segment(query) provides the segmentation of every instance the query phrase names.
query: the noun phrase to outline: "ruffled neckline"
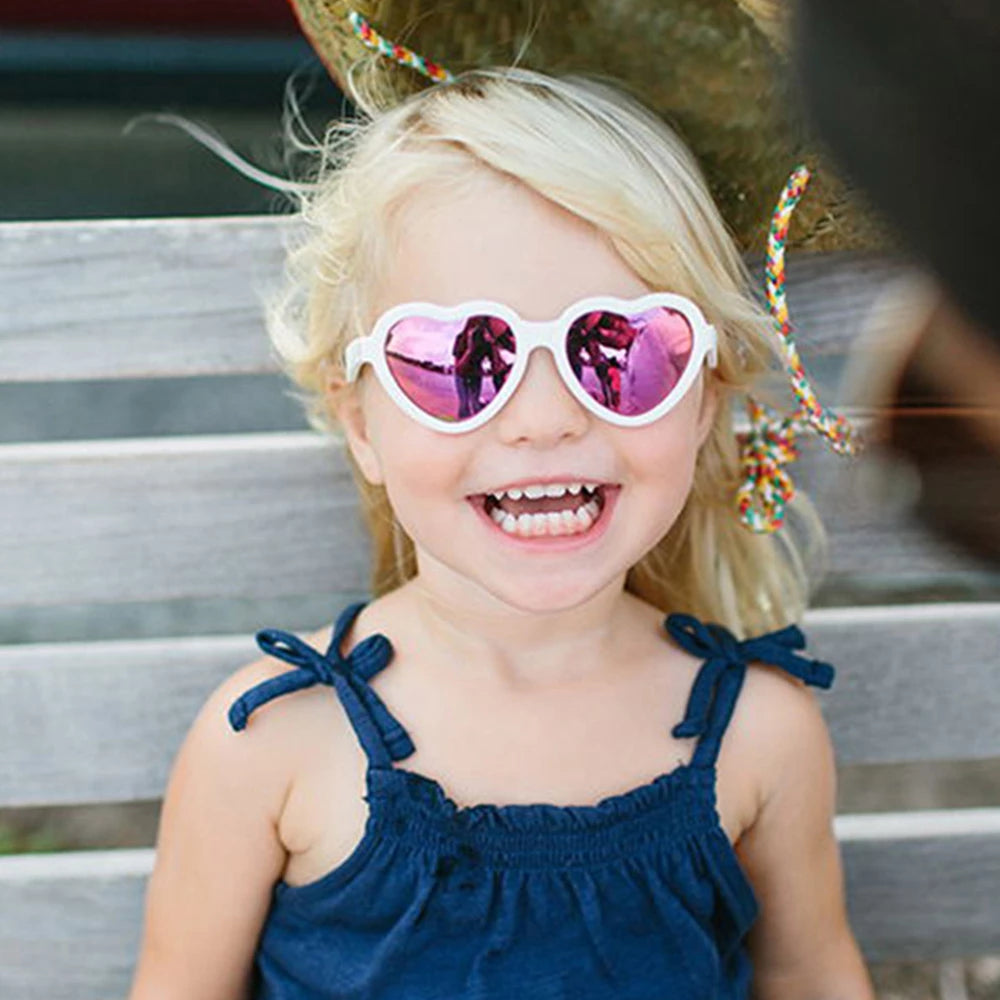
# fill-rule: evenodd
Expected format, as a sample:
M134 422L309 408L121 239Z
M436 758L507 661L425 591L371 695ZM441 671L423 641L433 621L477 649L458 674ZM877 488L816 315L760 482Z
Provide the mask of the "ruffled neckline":
M715 809L715 768L699 766L689 762L680 765L624 792L606 796L594 804L564 806L547 803L517 803L502 805L488 803L460 806L447 793L438 780L397 765L390 768L371 768L371 779L380 776L387 782L400 782L405 785L408 799L424 817L456 830L484 832L499 831L526 833L591 830L652 814L662 820L662 813L668 811L675 817L694 821L708 819L717 821ZM699 810L691 810L693 792L708 809L704 816L698 817ZM685 809L670 808L682 802Z

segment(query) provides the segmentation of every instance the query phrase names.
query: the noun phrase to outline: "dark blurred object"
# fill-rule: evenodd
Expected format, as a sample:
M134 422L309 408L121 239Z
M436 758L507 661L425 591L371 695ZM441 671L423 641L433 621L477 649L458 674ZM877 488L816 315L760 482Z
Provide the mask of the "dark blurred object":
M261 31L296 34L296 21L285 0L144 0L140 3L128 0L4 0L0 9L0 25L8 27L68 31L146 30L163 31L207 31L244 34Z
M902 334L895 374L884 383L882 398L870 399L885 416L874 437L910 460L922 480L917 512L936 530L979 557L1000 563L1000 317L995 272L1000 225L1000 4L989 0L798 0L793 37L793 64L803 92L806 111L848 178L861 188L915 256L924 263L942 288L938 304L916 328Z
M238 151L269 170L283 174L292 168L280 140L282 107L287 84L292 80L310 128L320 134L329 119L344 113L343 99L299 33L293 12L284 0L51 0L0 0L0 220L256 214L291 210L291 202L240 175L179 131L145 123L126 131L129 121L145 113L172 112L214 128Z
M173 111L191 108L280 109L285 82L292 73L315 63L308 45L300 38L295 17L285 0L81 0L0 0L0 109L34 107L132 106L138 111L170 107Z
M883 424L884 445L907 457L919 473L921 487L914 509L925 521L978 558L1000 564L1000 406L1000 353L978 328L971 325L947 299L942 299L916 333L915 342L909 345L889 396L894 400Z
M806 110L846 174L866 192L911 249L924 259L968 316L995 337L1000 329L1000 311L994 282L1000 222L1000 6L996 0L799 0L795 24L793 62L804 92Z

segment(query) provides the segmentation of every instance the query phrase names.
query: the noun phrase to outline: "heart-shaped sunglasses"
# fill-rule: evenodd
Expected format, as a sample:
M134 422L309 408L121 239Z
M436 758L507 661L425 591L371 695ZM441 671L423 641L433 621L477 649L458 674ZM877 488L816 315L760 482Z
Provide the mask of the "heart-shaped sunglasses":
M712 368L717 364L717 334L694 303L674 293L654 293L631 301L602 296L574 302L554 321L536 322L524 320L508 307L489 301L471 301L450 308L426 303L405 303L392 308L379 317L370 334L352 340L346 351L347 381L356 380L364 363L371 364L382 386L403 411L426 427L449 434L474 430L495 415L512 396L525 373L531 352L540 347L549 351L568 390L587 410L615 425L633 427L648 424L669 412L694 382L704 361Z

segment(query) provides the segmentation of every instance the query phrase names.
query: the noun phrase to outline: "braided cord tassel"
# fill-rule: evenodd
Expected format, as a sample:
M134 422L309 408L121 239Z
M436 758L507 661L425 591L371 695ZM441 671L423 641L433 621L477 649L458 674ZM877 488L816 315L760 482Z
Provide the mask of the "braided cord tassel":
M390 41L377 32L368 20L356 11L350 10L348 18L354 32L366 46L402 65L411 68L435 82L448 82L454 79L453 75L446 69L433 61L426 59L418 53L402 45Z
M794 420L790 416L780 420L768 417L766 408L752 397L748 397L746 407L751 422L741 454L743 479L737 490L737 505L741 523L757 533L771 533L782 526L788 502L794 497L794 484L784 466L795 460L799 455L795 440Z
M779 418L753 397L748 397L747 404L750 428L742 450L743 479L737 491L737 504L741 522L757 533L772 533L782 526L788 502L794 497L794 485L786 467L800 455L795 442L797 432L811 427L827 441L837 454L855 454L859 447L852 428L846 419L822 406L806 373L795 344L785 293L785 251L791 216L811 177L808 168L801 164L793 170L784 187L772 216L768 239L765 272L766 297L779 339L782 356L798 405L791 416Z

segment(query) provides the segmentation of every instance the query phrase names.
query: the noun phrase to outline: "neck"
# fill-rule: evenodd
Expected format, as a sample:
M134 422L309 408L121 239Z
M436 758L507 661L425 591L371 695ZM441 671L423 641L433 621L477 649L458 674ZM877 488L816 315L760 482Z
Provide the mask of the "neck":
M416 639L444 669L455 670L509 690L552 688L595 679L617 671L628 661L625 651L643 625L659 615L624 591L624 578L619 579L572 607L537 612L516 607L470 585L467 580L450 580L447 573L422 572L399 591L396 599L407 603Z

